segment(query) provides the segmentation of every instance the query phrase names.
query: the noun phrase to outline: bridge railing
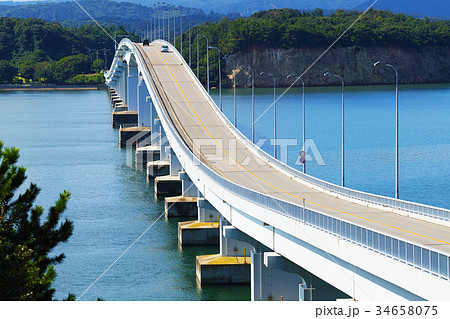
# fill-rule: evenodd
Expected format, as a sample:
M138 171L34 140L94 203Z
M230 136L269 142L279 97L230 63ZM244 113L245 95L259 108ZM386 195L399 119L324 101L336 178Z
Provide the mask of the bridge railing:
M303 173L277 160L276 162L277 166L281 167L295 177L328 191L334 193L358 200L406 212L420 215L435 218L441 220L450 221L450 210L412 202L388 197L364 192L347 188L324 181Z
M450 210L432 206L393 198L364 192L344 187L324 181L309 175L305 174L294 168L276 159L261 149L256 147L242 132L237 129L223 113L208 93L204 89L199 91L209 100L217 115L229 128L232 132L247 144L249 149L263 158L270 165L287 175L306 182L323 190L349 198L405 212L433 218L439 220L450 221ZM185 62L186 68L190 74L192 79L199 87L203 88L202 84ZM163 41L173 49L173 52L183 59L177 50L172 45Z
M223 188L225 192L229 192L254 204L302 223L372 251L386 257L448 281L450 277L450 257L448 253L393 236L379 231L375 231L341 219L310 209L283 200L277 199L265 194L243 187L228 180L218 174L196 157L185 143L175 128L170 125L167 119L162 118L165 114L160 105L161 101L156 101L155 106L160 112L161 120L167 135L172 137L171 143L178 156L182 157L187 161L184 162L185 168L189 174L195 174L200 178L200 174L207 177L213 185ZM158 95L157 99L165 100L164 96ZM303 177L310 177L297 171ZM153 81L148 79L149 84ZM336 186L338 190L342 187Z
M450 278L450 257L447 253L433 249L381 232L365 228L353 223L309 209L245 188L223 178L211 170L207 166L202 164L202 172L206 173L208 177L227 190L240 197L264 208L293 219L304 224L308 225L344 240L348 241L374 252L428 273L432 275L448 281Z
M192 159L198 169L209 177L211 181L228 191L265 209L269 209L277 213L296 220L300 222L370 250L374 252L446 280L450 280L450 256L445 252L433 249L381 232L365 228L353 223L310 209L249 189L234 183L219 175L198 159L185 144L174 128L170 128L176 141L186 157ZM431 214L430 209L436 211L439 218L448 218L448 214L443 214L443 209L408 202L352 190L326 182L302 173L271 157L266 153L258 149L258 153L263 152L271 164L276 164L295 176L322 188L335 192L339 192L343 195L361 200L369 201L386 206L396 207L405 210ZM243 134L231 125L232 129L248 143L252 144ZM231 124L211 99L212 103L223 117L226 123ZM199 86L201 84L190 69L186 67Z
M270 165L290 177L293 177L306 182L324 190L330 192L353 199L409 213L430 217L439 220L450 221L450 210L432 206L393 198L364 192L344 187L324 181L304 173L276 159L252 143L242 132L237 129L223 113L211 97L207 94L206 90L200 91L210 100L211 104L219 118L227 125L232 132L247 144L249 149L261 157ZM203 87L199 80L194 74L190 68L188 68L194 81L198 86ZM180 54L174 48L174 52L182 58Z

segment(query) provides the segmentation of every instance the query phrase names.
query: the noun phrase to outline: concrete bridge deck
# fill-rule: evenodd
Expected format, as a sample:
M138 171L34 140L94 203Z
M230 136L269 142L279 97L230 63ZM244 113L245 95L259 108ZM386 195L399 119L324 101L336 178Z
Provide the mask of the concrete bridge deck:
M143 47L138 43L145 60L153 66L163 90L166 92L171 105L164 105L168 116L186 143L193 152L200 155L202 162L221 175L231 181L245 187L301 206L305 201L305 207L322 212L359 225L426 246L450 253L450 227L409 217L338 198L326 194L309 187L301 182L290 178L288 174L281 172L256 154L237 136L230 129L217 115L210 100L205 97L186 71L179 56L173 52L160 52L161 43L156 42L147 47Z

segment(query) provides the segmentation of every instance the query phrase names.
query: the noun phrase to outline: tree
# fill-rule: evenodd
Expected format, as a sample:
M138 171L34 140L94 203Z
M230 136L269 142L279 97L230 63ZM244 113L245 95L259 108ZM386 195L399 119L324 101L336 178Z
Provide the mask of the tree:
M5 60L0 60L0 83L11 83L13 79L17 74L17 69L13 66L12 66L10 62Z
M54 71L54 76L57 83L63 83L67 80L72 76L77 74L88 73L90 72L90 61L87 55L79 54L65 57L58 61L55 66Z
M0 140L0 273L2 277L0 281L0 300L52 300L55 289L50 286L56 276L54 265L63 262L65 254L49 256L53 249L60 243L67 241L73 232L73 224L70 220L60 221L61 216L66 208L66 204L70 196L68 191L62 192L55 205L50 208L45 220L40 222L44 211L41 206L32 206L40 190L33 182L22 194L16 195L15 193L26 180L26 168L16 166L19 156L19 150L15 148L3 148L3 144Z
M100 59L95 59L97 60L94 60L91 67L91 71L95 73L100 73L100 72L104 67L104 60Z

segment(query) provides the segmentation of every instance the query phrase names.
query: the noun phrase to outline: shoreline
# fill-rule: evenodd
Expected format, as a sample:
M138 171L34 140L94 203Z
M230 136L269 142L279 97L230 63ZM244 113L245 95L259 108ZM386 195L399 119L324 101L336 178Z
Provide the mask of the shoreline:
M69 90L98 90L107 89L107 85L44 85L46 86L40 85L17 85L11 84L13 85L6 85L0 86L0 91L16 91L31 90L46 91Z

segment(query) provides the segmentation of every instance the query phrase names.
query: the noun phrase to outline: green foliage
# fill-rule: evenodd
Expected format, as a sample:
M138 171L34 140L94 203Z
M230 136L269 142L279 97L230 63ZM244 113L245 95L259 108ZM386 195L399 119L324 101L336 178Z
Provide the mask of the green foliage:
M92 64L91 71L95 73L100 73L100 72L104 67L104 60L100 59L97 59L92 62Z
M0 83L10 83L16 75L17 73L17 69L8 61L4 60L0 60Z
M90 24L77 27L64 27L57 23L48 23L42 20L31 18L24 19L10 18L0 18L0 56L17 67L14 76L19 72L22 77L28 80L43 82L53 82L59 84L67 83L67 80L78 74L89 73L93 70L98 73L105 65L96 60L94 66L84 58L93 52L97 52L105 59L105 53L108 62L112 61L114 54L114 43L109 36L96 25ZM106 28L108 34L130 34L130 39L137 42L138 38L135 33L130 33L121 26L116 27L112 25ZM0 75L0 82L11 82L12 78L9 73L2 73Z
M242 18L231 21L225 18L216 23L205 23L198 27L198 33L208 37L210 45L220 48L222 57L231 55L235 52L259 47L266 48L290 48L327 47L337 39L359 16L361 12L338 10L330 16L324 16L322 9L316 9L310 12L304 12L292 9L274 9L258 12L247 18ZM450 47L450 21L440 20L420 19L400 14L395 14L388 11L370 10L336 43L336 46L346 47L351 46L389 46L410 47L439 46ZM201 79L205 79L206 69L206 42L204 38L200 38L200 56L201 62L200 73ZM197 52L196 39L197 31L194 27L191 31L193 36L192 55L195 59ZM189 47L187 32L183 36L183 47ZM183 50L184 57L188 61L188 51ZM211 74L217 73L217 69L211 68ZM210 81L213 86L219 85L216 81ZM196 73L196 63L193 61L194 72ZM210 64L218 63L210 58Z
M85 75L77 75L71 78L66 81L68 84L75 85L95 85L104 84L104 77L102 72L101 74Z
M336 39L357 19L361 12L339 10L330 16L324 17L321 9L316 9L308 13L290 9L271 10L258 12L247 18L233 20L223 19L217 23L206 23L200 26L200 33L207 36L213 45L218 45L224 55L231 54L236 51L258 46L269 47L324 47L329 45ZM369 10L363 18L348 31L336 45L340 46L381 46L392 45L397 46L420 47L433 45L446 47L450 45L450 21L422 19L415 18L401 14L395 14L388 11ZM188 37L184 35L185 42Z
M72 76L77 74L88 73L90 72L90 61L88 55L79 54L65 57L60 60L54 64L53 71L54 78L56 83L63 83L67 80Z
M33 62L31 61L25 61L20 63L19 64L19 75L24 78L27 79L33 79L34 77L34 70L35 66Z
M54 290L51 286L56 275L54 265L62 262L65 257L63 253L55 256L48 256L59 243L67 241L73 232L73 225L70 220L60 221L61 216L66 208L66 204L70 196L68 190L61 193L56 205L51 207L45 219L41 221L44 210L41 206L32 206L40 190L33 182L22 194L15 194L26 180L25 168L16 166L19 156L19 150L15 148L3 148L3 144L0 140L0 272L2 276L0 283L0 300L52 300Z

